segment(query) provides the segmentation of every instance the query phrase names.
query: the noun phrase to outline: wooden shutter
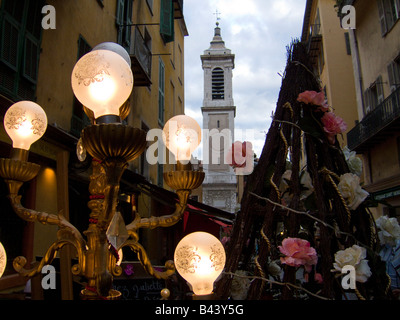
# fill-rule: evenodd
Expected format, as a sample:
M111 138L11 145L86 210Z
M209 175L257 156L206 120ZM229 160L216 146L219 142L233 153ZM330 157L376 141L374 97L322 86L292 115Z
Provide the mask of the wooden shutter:
M117 43L121 45L122 45L123 41L123 27L122 27L124 23L124 12L125 0L117 0L116 17L116 25L118 29L117 34Z
M388 66L388 75L390 88L391 92L395 91L396 87L396 82L395 67L395 63L393 60Z
M396 4L397 14L397 18L400 19L400 0L396 0Z
M365 115L369 113L372 109L371 102L371 93L369 87L364 93L364 107Z
M172 0L161 0L160 17L160 33L163 39L166 43L174 41L174 9Z
M383 84L382 77L381 75L377 78L376 83L377 101L377 105L378 105L383 102L384 98Z
M382 36L386 34L387 32L387 26L385 14L384 4L383 0L377 0L379 16L381 28L381 32Z
M28 34L26 34L24 46L23 75L24 77L36 85L37 80L40 50L40 45L38 41L33 37Z
M18 71L19 64L19 60L20 42L19 44L20 29L19 25L10 18L8 18L8 15L4 15L3 20L1 35L1 44L0 57L1 61L5 63L9 67L15 71Z

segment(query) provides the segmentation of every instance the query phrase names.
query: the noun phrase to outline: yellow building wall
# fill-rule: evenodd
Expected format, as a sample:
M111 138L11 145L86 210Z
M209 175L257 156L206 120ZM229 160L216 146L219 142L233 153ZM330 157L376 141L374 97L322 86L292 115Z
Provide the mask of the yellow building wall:
M389 95L390 91L387 67L390 62L399 55L400 47L400 26L398 21L394 26L384 37L382 37L378 9L376 1L357 1L355 6L357 15L357 25L356 32L359 48L359 55L362 72L362 77L364 86L363 90L367 89L377 78L380 75L382 75L383 88L385 98Z
M343 148L347 143L346 133L354 127L355 122L358 118L354 79L351 55L348 55L346 50L345 33L348 31L340 27L340 22L333 4L337 2L333 0L320 0L314 1L310 21L315 21L317 8L319 8L324 59L324 67L320 75L320 79L322 84L322 88L326 87L327 98L329 105L333 107L335 114L341 117L348 125L348 129L342 136L338 136L339 143Z
M362 93L376 81L379 76L382 76L382 81L384 98L387 98L391 93L389 85L388 70L387 71L388 64L396 58L400 53L400 24L398 20L389 32L382 36L378 6L376 1L356 1L355 6L357 16L356 33L361 70L362 86ZM400 135L400 133L394 133L378 144L371 147L368 151L363 154L365 189L370 192L377 192L397 186L400 178L400 167L398 155L398 147L397 140ZM399 196L386 199L392 206L400 206ZM383 206L381 205L373 211L375 216L377 217L383 214ZM361 104L358 105L360 122L365 114Z

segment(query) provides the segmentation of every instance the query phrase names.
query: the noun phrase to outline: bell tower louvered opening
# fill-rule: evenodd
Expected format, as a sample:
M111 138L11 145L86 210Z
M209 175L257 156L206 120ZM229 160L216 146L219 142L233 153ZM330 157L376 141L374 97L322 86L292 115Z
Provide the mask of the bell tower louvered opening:
M219 68L215 68L212 72L212 99L215 100L223 100L224 98L224 73L223 69Z

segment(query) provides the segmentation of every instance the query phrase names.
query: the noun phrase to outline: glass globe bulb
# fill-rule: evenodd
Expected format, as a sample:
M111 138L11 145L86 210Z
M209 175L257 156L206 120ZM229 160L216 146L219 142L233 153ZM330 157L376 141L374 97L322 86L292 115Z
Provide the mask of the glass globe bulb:
M175 266L177 271L185 280L189 282L192 287L193 292L197 295L207 295L212 293L214 281L216 280L223 270L225 265L226 257L224 248L221 242L214 236L205 232L194 232L184 237L178 244L175 250L174 259Z
M113 51L106 49L97 49L86 54L79 59L74 68L71 77L72 90L77 98L83 105L92 110L96 119L105 115L114 115L119 116L119 109L124 102L129 98L133 87L133 75L129 64L121 55Z
M201 139L201 129L197 121L190 117L185 115L177 115L168 120L163 129L163 140L166 146L175 156L177 161L186 160L190 160L192 152L197 148L200 143Z
M1 242L0 243L0 277L2 276L5 270L6 265L7 261L6 251L5 250Z
M13 148L17 148L29 150L31 144L41 138L45 132L47 127L47 116L43 109L36 103L29 101L21 101L12 105L7 111L4 117L4 126L7 133L13 142Z

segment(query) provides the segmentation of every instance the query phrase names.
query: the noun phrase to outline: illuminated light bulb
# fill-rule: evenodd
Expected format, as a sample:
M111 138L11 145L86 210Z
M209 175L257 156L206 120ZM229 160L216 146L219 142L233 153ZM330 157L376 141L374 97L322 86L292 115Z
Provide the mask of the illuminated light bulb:
M174 259L175 267L178 272L192 287L193 292L197 295L208 295L212 293L214 281L217 279L223 270L225 265L226 257L224 248L221 242L214 236L205 232L194 232L184 237L178 244L175 250Z
M92 110L96 119L105 115L114 115L119 116L119 109L130 96L133 86L133 76L132 71L128 62L120 53L110 50L105 45L105 49L96 49L86 54L79 59L74 68L71 77L71 82L73 91L76 97L83 105Z
M0 277L2 276L5 270L7 259L6 252L3 246L0 241Z
M126 49L124 48L120 45L116 43L112 42L104 42L95 46L91 51L102 50L109 50L114 52L118 54L124 58L127 63L131 66L131 59Z
M179 115L175 116L168 120L164 127L163 132L163 140L168 149L175 155L177 161L181 161L190 160L192 152L197 148L200 143L201 139L201 129L197 121L190 117L185 115Z
M47 127L47 116L43 109L36 103L29 101L21 101L12 105L7 111L4 117L4 126L7 133L13 142L12 147L22 149L29 150L31 144L41 138L45 132Z

